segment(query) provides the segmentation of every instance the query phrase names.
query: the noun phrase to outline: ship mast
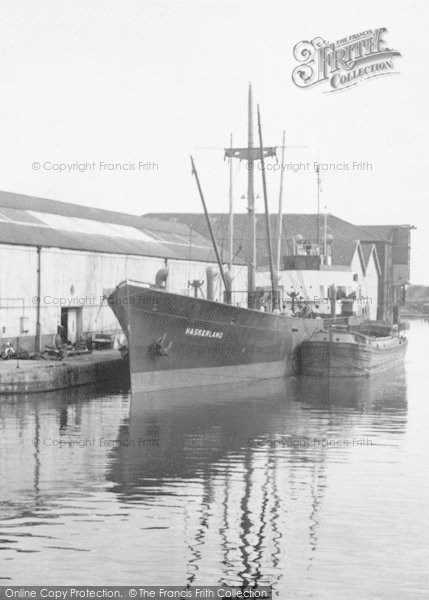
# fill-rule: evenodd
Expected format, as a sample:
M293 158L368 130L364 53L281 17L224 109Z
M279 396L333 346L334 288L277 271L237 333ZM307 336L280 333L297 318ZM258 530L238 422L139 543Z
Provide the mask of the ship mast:
M320 248L320 182L320 167L318 163L316 167L317 179L317 234L316 238L317 244L318 249ZM320 250L318 250L319 254L320 254Z
M249 85L248 100L248 191L247 195L248 207L248 304L249 308L255 308L256 275L256 222L254 196L254 162L252 150L253 146L253 110L252 87L253 86Z
M229 159L229 166L230 170L229 175L229 228L229 259L228 268L231 275L232 275L233 259L233 222L234 218L233 207L233 173L232 156ZM230 135L230 148L232 148L233 140L232 132Z
M277 292L276 277L274 271L272 251L269 209L268 202L266 181L265 172L265 167L263 147L261 123L259 104L257 108L259 138L260 146L260 156L262 172L263 190L265 210L266 231L267 239L267 247L269 260L272 295L271 304L273 308L278 308L277 303Z
M240 160L247 160L248 164L248 190L247 194L248 206L248 247L247 251L248 269L248 308L255 308L256 272L256 229L254 187L254 162L260 159L262 151L264 157L276 156L276 147L265 147L262 149L253 146L253 108L252 87L249 83L248 102L248 143L246 148L229 148L225 149L225 158L237 158Z
M284 167L285 155L285 131L283 131L282 146L281 164L280 183L279 196L278 211L277 234L276 261L276 265L277 277L280 273L281 253L281 239L282 235L283 219L283 184L285 165Z

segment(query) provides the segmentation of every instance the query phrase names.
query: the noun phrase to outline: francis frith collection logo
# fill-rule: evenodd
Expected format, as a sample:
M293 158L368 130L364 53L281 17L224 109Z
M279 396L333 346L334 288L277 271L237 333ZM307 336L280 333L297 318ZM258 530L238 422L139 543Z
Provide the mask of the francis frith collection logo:
M348 88L371 78L395 73L393 61L395 57L401 57L400 53L386 46L384 35L388 30L385 28L379 28L352 35L334 42L328 42L319 36L310 41L301 41L294 46L293 53L294 57L300 64L293 70L292 77L293 81L298 87L307 88L324 82L329 84L331 89L325 91L333 92Z

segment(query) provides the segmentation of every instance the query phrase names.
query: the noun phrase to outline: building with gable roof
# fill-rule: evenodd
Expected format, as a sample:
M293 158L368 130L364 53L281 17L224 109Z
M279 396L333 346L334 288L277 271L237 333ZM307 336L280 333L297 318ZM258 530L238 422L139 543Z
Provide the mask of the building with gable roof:
M160 219L143 217L0 191L0 345L10 340L19 348L32 351L53 343L59 327L63 328L65 338L75 343L81 336L103 334L120 335L120 327L105 300L108 293L120 282L128 278L155 284L156 273L168 266L167 290L183 294L194 294L193 282L201 283L200 294L205 295L206 268L217 263L210 240L184 224L170 222ZM246 270L241 259L235 262L232 275L238 288L246 290ZM223 290L217 277L217 299L222 298Z

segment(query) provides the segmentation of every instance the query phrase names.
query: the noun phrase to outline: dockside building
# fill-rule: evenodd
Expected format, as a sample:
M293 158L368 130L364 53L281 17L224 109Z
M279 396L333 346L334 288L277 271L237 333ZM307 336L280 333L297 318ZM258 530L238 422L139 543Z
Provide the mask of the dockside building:
M0 191L0 345L12 340L16 348L37 351L53 343L59 327L66 339L73 343L83 337L100 335L121 336L120 327L106 301L106 297L119 282L129 279L155 284L156 275L161 270L168 268L166 286L169 291L184 294L194 294L197 287L200 295L206 294L206 268L215 265L216 261L210 240L185 225L152 218L148 218ZM246 290L246 270L242 260L238 260L233 268L234 287ZM219 276L215 284L216 299L221 299L223 292Z

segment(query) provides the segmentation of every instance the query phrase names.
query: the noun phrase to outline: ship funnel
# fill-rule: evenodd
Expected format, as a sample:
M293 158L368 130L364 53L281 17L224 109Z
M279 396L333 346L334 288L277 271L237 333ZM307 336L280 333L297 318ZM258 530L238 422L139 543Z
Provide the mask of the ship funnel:
M218 272L214 266L210 266L206 268L207 286L207 299L210 300L214 300L215 296L215 282L217 275L218 277Z
M158 287L162 288L166 288L167 281L168 277L168 268L164 267L157 272L155 278L155 285Z

